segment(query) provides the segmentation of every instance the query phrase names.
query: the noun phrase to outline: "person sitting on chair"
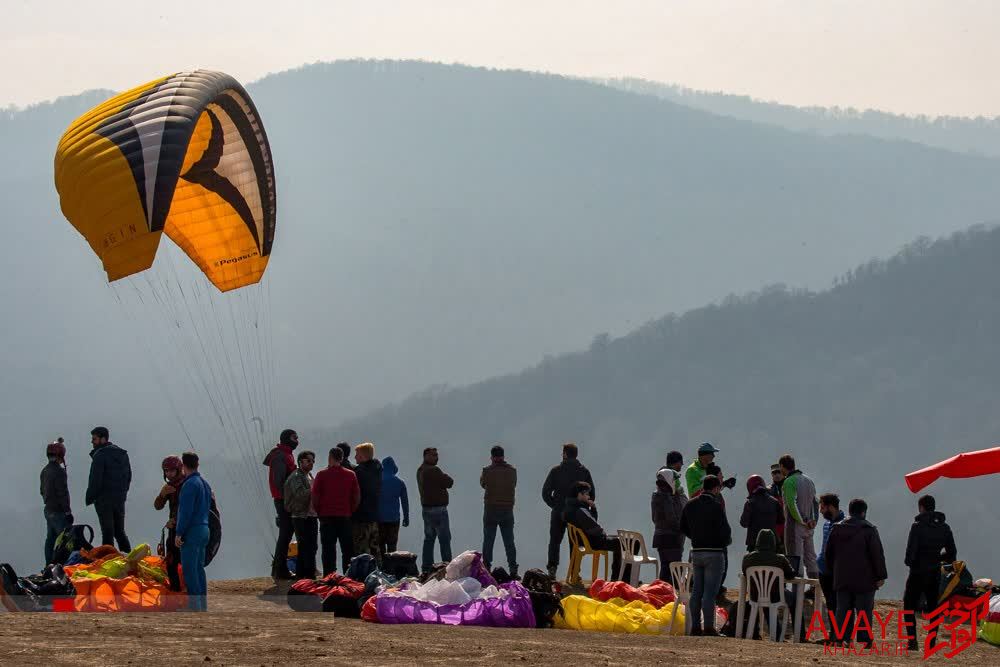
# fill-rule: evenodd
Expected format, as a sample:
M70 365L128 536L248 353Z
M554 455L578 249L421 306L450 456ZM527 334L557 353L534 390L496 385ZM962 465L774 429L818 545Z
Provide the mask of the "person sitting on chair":
M618 580L621 570L622 560L621 547L617 536L613 537L607 535L595 518L593 513L596 509L595 503L590 499L590 484L581 481L574 484L571 488L571 495L566 499L563 514L563 520L579 529L586 535L592 549L596 551L609 551L612 555L611 581Z
M786 556L777 552L777 539L774 531L770 529L761 529L757 535L755 550L745 555L742 562L742 571L745 576L750 567L777 567L783 571L786 583L797 576ZM790 611L794 616L795 606L795 595L786 588L783 592L785 601ZM749 600L760 600L760 595L752 581L747 581ZM780 599L776 580L769 593L770 601L777 603ZM778 633L779 627L776 622L775 627L770 628L773 641L778 641Z

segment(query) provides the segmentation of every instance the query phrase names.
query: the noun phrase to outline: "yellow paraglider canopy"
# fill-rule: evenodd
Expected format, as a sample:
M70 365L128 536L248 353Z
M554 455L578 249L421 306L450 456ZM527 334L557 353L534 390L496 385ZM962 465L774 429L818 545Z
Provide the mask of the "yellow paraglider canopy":
M161 233L165 233L191 258L219 290L227 291L258 282L265 271L273 242L276 218L275 178L270 148L256 109L243 87L227 74L201 70L174 74L143 85L112 98L75 120L60 139L55 158L55 183L64 215L90 244L103 263L110 282L147 269L153 264Z

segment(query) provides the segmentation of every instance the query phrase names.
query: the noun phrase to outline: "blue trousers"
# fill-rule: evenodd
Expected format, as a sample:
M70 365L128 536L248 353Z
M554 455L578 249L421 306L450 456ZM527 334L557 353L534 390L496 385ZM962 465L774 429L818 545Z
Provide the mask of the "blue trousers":
M715 628L715 599L719 592L725 565L725 554L721 551L694 551L690 552L690 561L693 567L693 578L689 612L691 616L691 629L702 629L704 620L704 629Z
M46 511L44 514L47 526L47 530L44 548L45 564L52 564L53 556L55 542L60 533L71 525L67 514L59 512L51 513Z
M513 509L503 508L492 508L486 507L484 511L483 521L484 525L484 540L482 552L484 561L489 568L493 566L493 555L497 529L499 527L506 554L508 567L514 575L518 569L514 536L514 514Z
M438 507L424 507L422 513L424 524L424 536L422 556L422 567L424 571L430 571L434 563L434 546L435 540L439 540L442 561L450 562L452 558L450 525L448 511L446 506Z
M189 601L189 608L193 611L207 611L207 580L205 572L205 553L209 538L209 525L197 525L188 529L181 547L181 560Z

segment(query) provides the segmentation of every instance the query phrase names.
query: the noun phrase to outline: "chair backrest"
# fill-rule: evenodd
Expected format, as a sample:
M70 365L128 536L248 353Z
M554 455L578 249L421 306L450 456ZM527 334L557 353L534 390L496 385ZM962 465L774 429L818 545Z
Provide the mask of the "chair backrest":
M781 568L772 566L757 566L748 568L746 574L749 599L757 602L770 603L771 599L771 592L776 586L779 593L779 601L783 601L783 593L785 586L784 572Z
M639 532L619 529L617 532L619 541L621 545L623 557L629 560L635 555L641 556L642 559L648 559L648 554L643 535Z
M675 586L675 591L680 595L684 595L689 596L691 592L693 569L692 565L687 562L678 561L670 564L670 574Z
M567 532L571 548L586 553L592 552L593 550L585 533L573 524L567 523Z

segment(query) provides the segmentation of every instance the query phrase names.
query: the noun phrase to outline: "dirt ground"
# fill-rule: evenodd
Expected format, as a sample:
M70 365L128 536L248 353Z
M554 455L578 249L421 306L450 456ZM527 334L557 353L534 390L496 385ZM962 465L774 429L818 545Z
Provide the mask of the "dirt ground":
M7 613L0 615L0 664L29 665L128 665L183 664L262 665L326 663L347 665L400 664L498 664L597 665L628 664L738 665L845 664L888 665L920 661L920 656L864 656L824 655L824 647L817 644L775 646L769 642L687 637L638 636L558 630L516 630L431 626L382 626L325 614L294 613L286 606L282 590L274 588L269 579L210 582L210 613L147 614ZM951 661L936 655L934 663L1000 664L1000 649L979 642ZM885 612L894 606L889 603L880 605Z

